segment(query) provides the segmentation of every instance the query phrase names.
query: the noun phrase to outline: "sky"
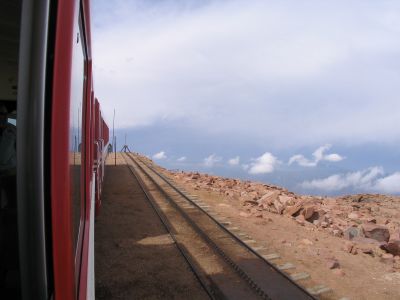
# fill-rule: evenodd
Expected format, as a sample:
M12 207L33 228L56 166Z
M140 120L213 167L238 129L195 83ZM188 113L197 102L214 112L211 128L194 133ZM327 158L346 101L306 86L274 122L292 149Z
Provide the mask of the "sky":
M299 193L331 195L362 192L400 194L400 128L398 124L400 119L400 1L348 0L323 1L317 0L210 0L200 1L180 0L150 1L94 0L92 4L92 19L95 92L101 102L104 115L111 126L114 108L116 115L117 150L126 142L131 149L149 156L162 166L172 169L205 172L218 175L279 184Z

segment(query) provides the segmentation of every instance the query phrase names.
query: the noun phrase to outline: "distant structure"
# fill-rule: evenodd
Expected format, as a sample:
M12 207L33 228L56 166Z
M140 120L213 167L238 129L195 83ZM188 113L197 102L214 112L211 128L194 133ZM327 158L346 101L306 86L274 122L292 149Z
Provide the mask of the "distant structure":
M130 154L131 151L128 146L126 142L126 137L127 137L125 133L125 143L120 152L129 152Z

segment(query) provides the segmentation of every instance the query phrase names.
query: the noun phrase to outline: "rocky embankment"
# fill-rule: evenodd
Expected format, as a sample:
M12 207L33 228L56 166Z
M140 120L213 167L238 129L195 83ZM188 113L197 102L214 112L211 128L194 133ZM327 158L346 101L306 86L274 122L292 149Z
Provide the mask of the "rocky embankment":
M219 177L206 174L178 172L169 172L169 176L178 182L188 185L195 190L203 190L217 193L234 201L239 201L242 207L241 215L262 218L268 218L268 214L276 214L292 219L301 226L310 227L317 231L328 231L331 235L344 238L343 250L355 255L362 253L377 257L387 263L394 263L397 267L400 263L400 197L371 194L363 194L338 197L322 197L298 195L278 186L254 182Z

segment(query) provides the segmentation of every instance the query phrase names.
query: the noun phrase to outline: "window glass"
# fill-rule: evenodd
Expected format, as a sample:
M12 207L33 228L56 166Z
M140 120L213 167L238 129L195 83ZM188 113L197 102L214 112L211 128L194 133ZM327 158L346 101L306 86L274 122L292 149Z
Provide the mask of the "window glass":
M15 127L16 125L16 119L8 118L8 121L9 123L14 125Z
M82 110L84 97L84 80L85 76L84 63L84 53L82 43L80 26L78 17L74 32L72 65L71 82L70 120L70 142L70 175L72 210L73 231L74 251L76 251L76 246L78 242L82 210L81 206L82 200L81 198L82 194L81 180L82 172L82 131L83 133L82 126L83 114Z

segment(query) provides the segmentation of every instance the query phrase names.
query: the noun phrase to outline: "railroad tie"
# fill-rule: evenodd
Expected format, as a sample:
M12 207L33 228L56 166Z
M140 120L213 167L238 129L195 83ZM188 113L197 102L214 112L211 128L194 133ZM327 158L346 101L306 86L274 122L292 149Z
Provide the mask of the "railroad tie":
M249 236L245 233L243 232L239 232L238 231L237 236L242 237L247 237Z
M262 246L256 246L251 248L255 251L266 250L266 247Z
M240 230L239 227L225 227L230 231L235 231Z
M308 273L302 272L301 273L297 273L293 274L290 275L291 279L296 281L301 280L307 279L311 277L310 276Z
M209 205L199 204L199 207L204 208L210 208L210 206Z
M330 288L323 285L318 285L311 288L307 289L308 292L313 295L320 295L320 294L332 291Z
M286 264L279 265L277 266L279 270L283 271L285 270L294 269L295 267L296 266L291 263L284 263Z
M248 240L243 240L244 243L248 244L252 244L256 243L256 241L251 239L246 239Z
M280 255L276 253L274 253L270 254L262 255L263 258L267 260L272 260L281 258L280 257Z

